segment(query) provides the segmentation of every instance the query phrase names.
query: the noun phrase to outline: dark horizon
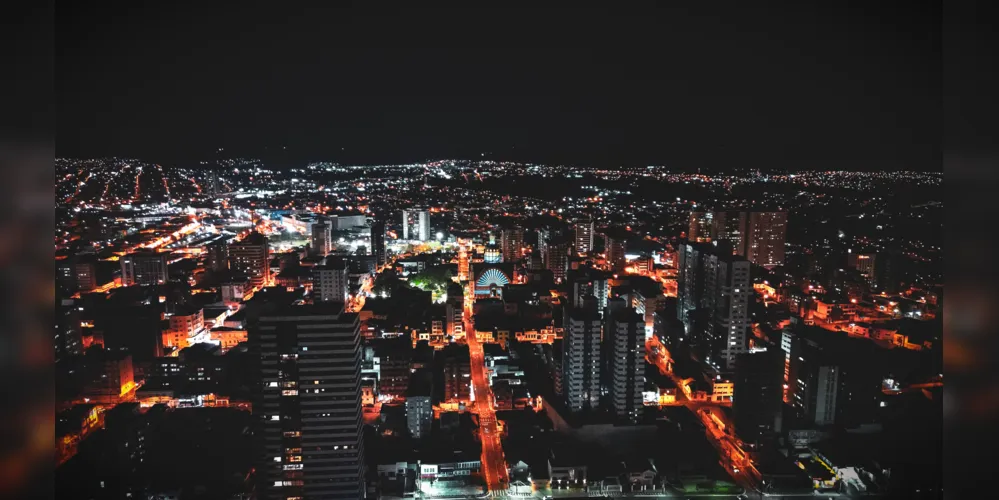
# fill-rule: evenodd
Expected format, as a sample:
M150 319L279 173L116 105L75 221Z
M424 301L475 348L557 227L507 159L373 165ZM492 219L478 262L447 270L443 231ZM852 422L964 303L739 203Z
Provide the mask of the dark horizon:
M57 44L57 157L132 157L168 164L211 160L223 148L222 157L255 157L274 162L332 161L345 164L393 164L452 158L604 166L676 165L678 169L774 168L792 170L941 170L938 7L929 4L876 10L795 6L784 10L739 9L700 12L658 9L640 12L546 9L492 11L419 9L384 14L333 9L291 12L207 9L194 16L171 7L120 10L109 4L97 9L60 10Z

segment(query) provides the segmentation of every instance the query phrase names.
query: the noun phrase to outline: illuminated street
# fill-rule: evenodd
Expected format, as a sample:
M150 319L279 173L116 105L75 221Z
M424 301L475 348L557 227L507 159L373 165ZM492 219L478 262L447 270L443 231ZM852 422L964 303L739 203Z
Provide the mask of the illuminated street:
M485 365L483 347L474 334L474 329L470 328L466 337L469 347L471 368L472 388L475 400L473 408L479 419L480 436L482 445L482 468L489 492L505 492L508 486L509 478L501 442L501 438L497 429L496 418L493 401L493 394L489 385ZM466 325L471 326L471 322L466 308Z
M737 438L727 433L726 429L730 431L733 427L731 422L720 409L715 408L723 404L706 401L692 401L685 390L686 384L668 368L669 352L657 342L650 340L646 345L647 349L646 360L656 365L660 372L671 379L677 388L676 406L684 406L691 410L704 425L709 442L719 452L721 465L739 486L743 487L747 492L755 490L756 484L753 474L755 469L748 457L742 450Z

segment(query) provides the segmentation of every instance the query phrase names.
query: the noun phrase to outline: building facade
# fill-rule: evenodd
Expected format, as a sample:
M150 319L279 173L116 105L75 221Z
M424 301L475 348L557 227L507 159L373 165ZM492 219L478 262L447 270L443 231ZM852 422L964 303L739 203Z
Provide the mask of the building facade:
M736 432L744 442L751 446L781 431L781 418L784 357L782 351L771 348L743 354L737 359L733 392L733 419Z
M687 335L709 362L721 368L734 369L736 358L747 351L750 326L749 301L753 293L750 276L750 262L732 254L727 244L685 242L680 245L678 277L678 319L684 322Z
M205 246L206 255L205 262L205 268L217 271L224 271L229 269L229 249L227 243L222 240L216 240Z
M604 334L604 342L609 344L606 350L611 355L608 363L610 379L607 384L614 414L621 422L638 423L643 409L642 393L645 382L644 376L645 366L644 354L645 350L645 320L633 307L607 313Z
M589 252L594 246L594 220L581 220L576 222L574 226L575 236L575 249L576 253L581 255Z
M348 300L349 288L349 270L345 261L328 263L320 266L316 266L313 270L313 294L316 299L321 302L345 302Z
M501 248L503 261L508 262L514 262L520 260L522 256L522 250L524 246L524 231L520 228L508 228L501 231Z
M383 266L386 262L385 233L385 225L383 221L379 220L373 220L370 226L371 253L375 256L375 262L377 267Z
M363 448L360 381L361 355L358 316L344 312L342 303L288 306L260 301L250 305L251 311L248 316L251 347L259 352L259 384L254 402L257 492L261 499L316 498L355 499L364 497L363 471L364 455Z
M267 238L260 233L252 232L242 240L234 242L229 246L230 262L230 268L244 274L248 277L251 288L261 288L268 285L270 281L270 270Z
M783 265L785 249L787 216L787 212L750 212L742 214L746 221L744 228L745 249L742 254L752 263L770 269L777 266Z
M151 285L164 284L169 280L168 267L168 254L152 252L137 252L126 255L120 259L121 267L122 284L126 286L137 285Z
M600 385L601 350L600 346L601 334L601 316L595 309L567 308L562 357L562 386L568 409L574 412L598 408L601 394Z
M325 256L332 252L332 228L330 223L323 221L312 224L311 231L311 246L314 253L319 256Z
M402 211L403 235L403 240L417 240L423 242L430 241L430 219L428 210L418 208L414 208Z

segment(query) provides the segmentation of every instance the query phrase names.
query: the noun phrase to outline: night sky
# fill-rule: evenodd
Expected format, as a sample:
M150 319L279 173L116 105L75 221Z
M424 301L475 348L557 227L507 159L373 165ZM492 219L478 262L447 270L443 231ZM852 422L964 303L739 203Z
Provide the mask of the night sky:
M443 158L482 158L605 165L665 164L679 168L940 169L940 38L936 7L899 2L899 8L821 10L788 2L782 9L735 8L694 11L653 7L629 10L416 10L383 12L336 9L236 10L103 4L61 8L57 15L57 156L128 156L170 164L214 158L219 147L225 156L251 156L287 162L327 160L355 163L401 162Z

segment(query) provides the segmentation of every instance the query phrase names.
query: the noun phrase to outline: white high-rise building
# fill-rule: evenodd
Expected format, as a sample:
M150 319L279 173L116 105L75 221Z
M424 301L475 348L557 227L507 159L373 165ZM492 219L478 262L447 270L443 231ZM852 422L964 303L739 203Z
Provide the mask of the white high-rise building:
M575 223L575 249L578 254L585 254L593 248L594 244L594 221L590 220L580 220Z
M415 208L408 210L402 210L403 240L415 239L422 242L431 241L430 230L430 223L429 212L424 209Z
M562 385L568 409L573 412L598 408L601 393L600 386L601 358L601 315L594 309L572 308L567 311L563 341L562 366Z
M316 300L322 302L347 302L349 290L348 273L348 268L345 262L332 262L313 268L313 294Z
M748 336L751 322L748 310L750 297L753 293L750 277L750 262L740 256L732 255L730 246L713 243L700 243L684 242L679 249L678 298L678 319L684 322L686 331L692 341L707 357L707 361L721 368L734 369L736 358L748 350Z

